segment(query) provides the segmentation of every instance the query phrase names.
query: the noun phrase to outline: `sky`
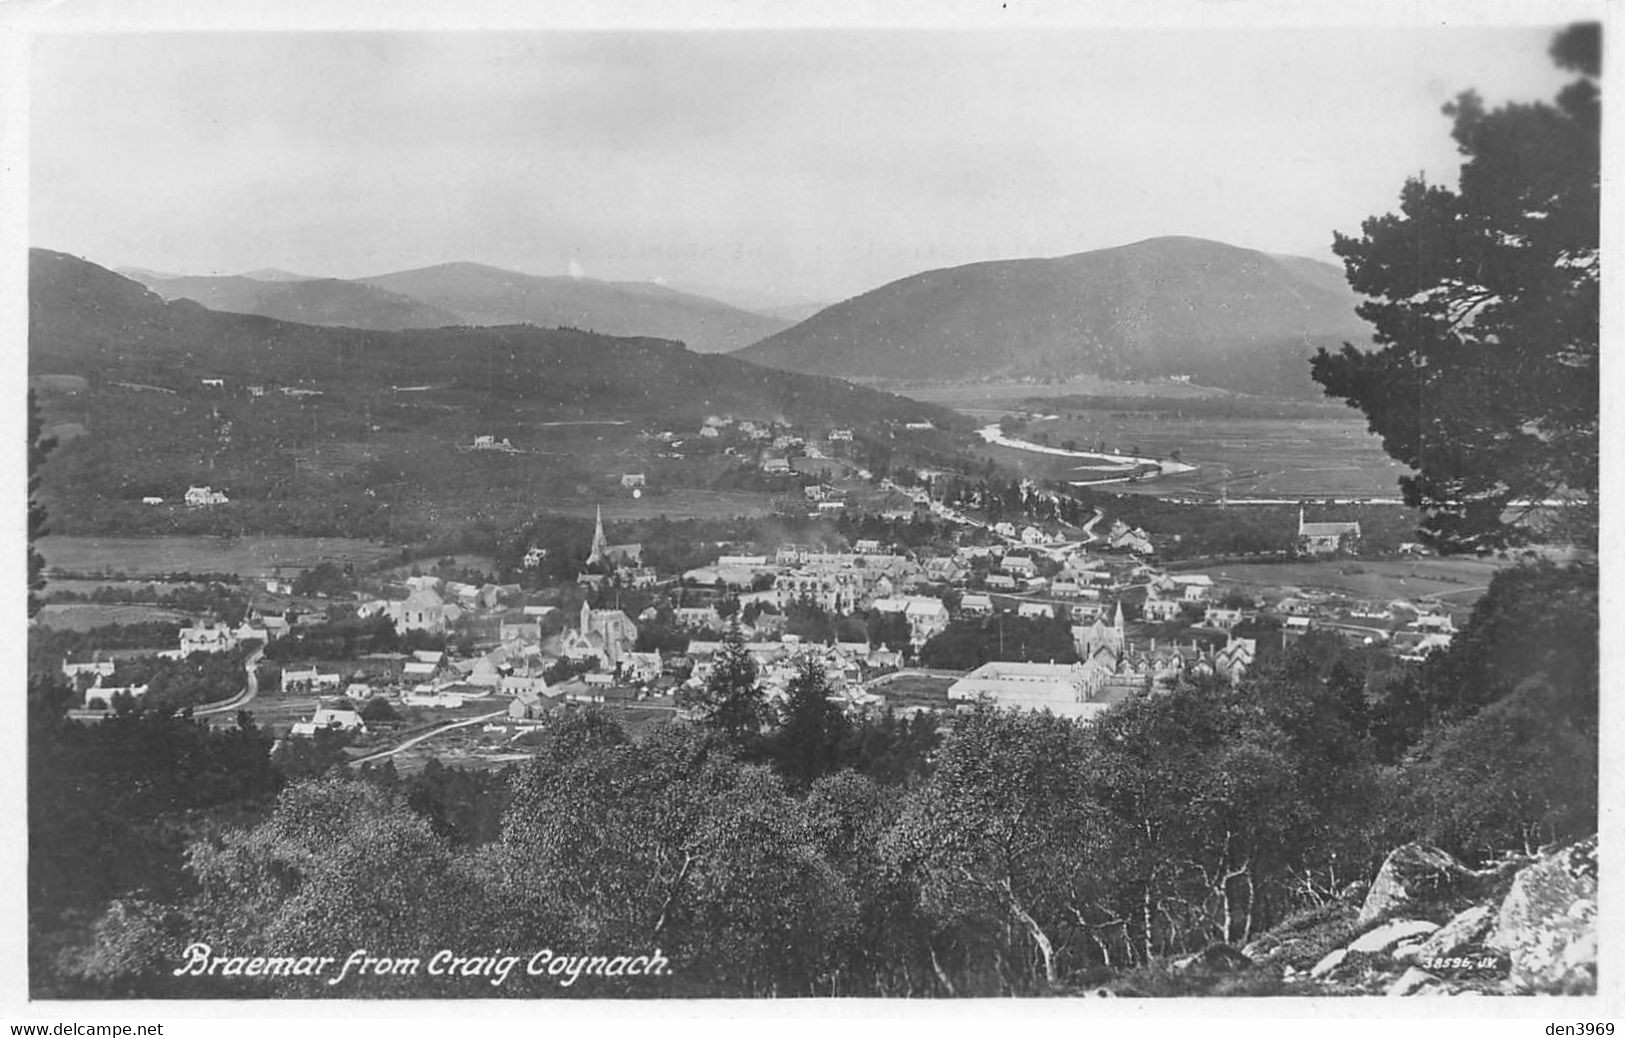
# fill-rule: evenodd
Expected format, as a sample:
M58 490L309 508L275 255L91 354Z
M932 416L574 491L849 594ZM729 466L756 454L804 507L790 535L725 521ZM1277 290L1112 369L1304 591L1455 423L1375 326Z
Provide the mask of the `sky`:
M1355 233L1362 218L1392 209L1409 174L1452 184L1459 161L1441 105L1471 87L1492 103L1551 99L1567 78L1545 55L1554 26L1116 28L1111 26L936 30L866 28L727 31L61 33L35 36L32 45L28 241L104 264L200 275L276 267L313 275L355 277L466 259L533 273L664 281L762 302L833 302L922 270L990 259L1063 255L1176 233L1332 261L1332 231Z

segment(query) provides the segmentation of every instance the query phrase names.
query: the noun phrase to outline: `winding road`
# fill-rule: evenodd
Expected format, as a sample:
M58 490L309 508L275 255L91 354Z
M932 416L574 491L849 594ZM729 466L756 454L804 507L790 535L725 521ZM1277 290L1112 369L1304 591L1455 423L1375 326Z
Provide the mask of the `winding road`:
M244 661L246 676L245 686L230 698L216 703L206 704L193 710L193 717L202 717L240 710L254 699L258 694L257 665L263 657L264 649L262 645Z
M489 721L498 717L506 716L507 708L499 710L462 721L450 723L407 740L393 747L351 760L345 763L353 765L374 761L394 755L419 744L426 740L454 729L465 727Z

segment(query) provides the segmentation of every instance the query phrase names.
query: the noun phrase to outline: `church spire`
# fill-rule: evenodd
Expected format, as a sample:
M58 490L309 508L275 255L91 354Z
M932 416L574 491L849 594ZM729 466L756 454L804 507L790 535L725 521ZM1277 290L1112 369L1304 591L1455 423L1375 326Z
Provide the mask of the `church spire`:
M602 521L601 506L598 506L595 526L590 553L586 560L586 564L590 566L598 564L604 561L605 554L607 547L607 542Z

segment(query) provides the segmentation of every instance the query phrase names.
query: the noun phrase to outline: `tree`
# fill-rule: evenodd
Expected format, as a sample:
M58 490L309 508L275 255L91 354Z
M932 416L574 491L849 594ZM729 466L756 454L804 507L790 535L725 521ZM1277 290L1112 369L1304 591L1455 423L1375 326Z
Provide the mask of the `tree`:
M1367 353L1347 344L1335 355L1322 349L1312 360L1312 375L1327 393L1364 412L1387 452L1416 471L1400 480L1405 501L1423 512L1422 537L1440 550L1485 551L1545 539L1595 543L1599 465L1599 369L1600 27L1584 23L1560 33L1551 51L1558 64L1581 75L1556 98L1556 104L1510 104L1489 112L1475 93L1467 92L1445 107L1463 162L1457 191L1412 177L1401 192L1400 212L1366 219L1359 239L1336 234L1334 249L1343 259L1350 284L1369 299L1357 311L1373 325L1380 349Z
M168 959L178 962L181 942L207 932L218 945L242 950L235 954L282 955L295 946L313 955L331 955L341 965L355 948L389 956L394 949L456 947L459 942L485 940L494 922L483 895L484 885L459 869L453 848L397 794L343 774L295 785L283 793L269 817L251 828L233 829L191 845L187 868L197 882L198 894L187 906L191 925L172 936ZM466 994L468 984L421 975L400 976L358 975L352 971L346 985L331 987L324 978L278 978L286 992L308 996L363 993L401 997L428 992ZM263 993L251 980L238 989L208 977L192 993Z
M1044 991L1061 981L1071 963L1087 954L1077 926L1082 908L1094 903L1100 812L1088 796L1085 735L1079 724L1044 713L1019 713L980 708L957 719L928 782L908 796L900 816L882 842L882 856L916 886L919 910L934 923L927 953L945 990L956 992L938 953L957 948L969 959L1003 961L1022 971L1020 990Z
M787 696L782 726L777 734L778 748L777 756L782 770L794 782L807 783L833 770L837 763L841 743L849 727L839 706L830 701L831 688L822 664L809 652L796 659L795 671L786 688Z
M36 541L49 533L46 525L47 511L37 497L41 481L40 471L47 456L57 445L56 438L42 436L43 424L34 390L29 390L27 399L28 415L27 535L28 609L29 618L35 616L43 603L37 593L44 589L44 560L36 547Z
M400 720L400 716L390 701L382 696L372 696L361 709L360 714L363 720L371 722L394 722Z
M678 968L670 980L587 981L574 993L659 995L665 993L727 996L811 994L826 990L827 954L840 946L857 908L843 879L821 853L819 833L777 776L764 767L739 764L717 734L689 726L658 726L639 742L596 740L565 753L546 752L519 772L500 843L490 859L502 878L504 898L521 918L558 919L544 929L533 924L514 939L532 943L543 932L556 948L575 945L605 949L658 947Z
M739 626L734 623L724 635L722 647L716 657L713 671L707 682L706 691L712 710L708 723L735 738L754 736L760 732L765 712L765 707L756 664L745 645Z
M912 634L907 618L903 613L874 611L870 614L867 625L866 634L868 642L877 648L882 646L899 651L906 651L911 645Z

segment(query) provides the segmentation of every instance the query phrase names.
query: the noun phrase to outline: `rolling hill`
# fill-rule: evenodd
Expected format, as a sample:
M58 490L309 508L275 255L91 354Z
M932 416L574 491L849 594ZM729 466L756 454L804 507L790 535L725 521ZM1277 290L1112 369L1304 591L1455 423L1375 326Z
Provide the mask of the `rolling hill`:
M697 352L730 352L791 326L792 319L761 314L650 282L611 282L585 278L534 276L475 263L450 263L361 279L313 278L270 267L235 276L177 276L128 267L123 273L168 299L190 299L211 309L327 326L388 330L423 328L531 324L541 327L571 327L615 336L642 336L681 341Z
M1282 257L1196 238L1167 237L1064 257L986 262L916 274L830 307L795 326L738 352L742 359L791 370L873 380L940 381L1091 375L1123 379L1189 376L1195 382L1248 392L1298 395L1315 391L1306 362L1317 346L1369 340L1370 329L1352 312L1357 300L1334 267L1299 257Z
M587 278L533 276L476 263L458 262L361 279L362 283L407 296L460 315L461 323L473 325L532 324L543 327L570 327L611 335L640 335L679 340L696 352L729 352L785 329L789 323L649 282L610 282Z
M578 329L519 326L426 329L391 332L331 328L211 310L189 300L167 301L134 281L67 254L36 248L30 253L30 372L86 376L94 381L149 378L185 393L204 376L289 384L326 383L330 388L366 391L420 383L462 386L516 401L559 400L574 410L598 409L626 415L706 413L720 408L758 411L799 420L843 423L927 419L956 424L948 410L826 378L764 368L731 356L699 355L672 341L653 338L618 338Z
M44 472L44 491L58 532L266 532L403 537L421 528L529 514L566 502L599 500L624 472L648 472L651 488L717 494L756 470L752 459L729 457L696 434L710 413L793 425L804 436L839 424L886 439L904 422L926 420L945 431L895 436L949 453L968 436L970 421L943 409L834 379L765 368L723 354L698 355L671 341L522 326L384 331L332 328L210 310L190 300L166 301L142 285L72 256L31 250L29 368L49 424L81 423L88 432L54 450ZM173 501L193 482L225 487L233 504L218 512L142 506L145 496ZM511 441L513 452L468 450L480 434ZM664 430L696 445L678 451L653 435Z
M445 326L464 323L457 314L378 287L339 279L308 279L278 271L259 271L240 276L151 277L143 276L134 278L166 299L189 299L215 310L271 317L281 320L330 326L388 330Z

